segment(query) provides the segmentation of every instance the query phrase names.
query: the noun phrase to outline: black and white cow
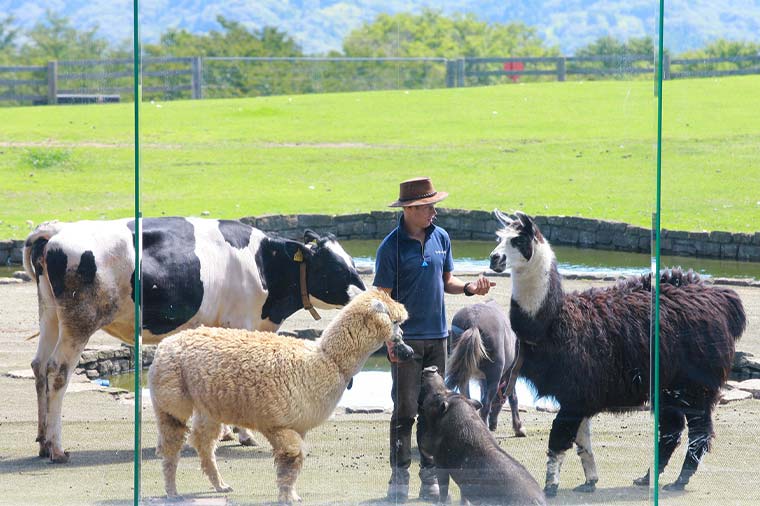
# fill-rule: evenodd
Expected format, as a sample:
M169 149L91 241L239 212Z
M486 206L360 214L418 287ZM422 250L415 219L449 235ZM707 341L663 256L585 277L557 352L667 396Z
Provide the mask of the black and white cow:
M285 319L306 304L325 309L341 307L365 288L350 257L331 234L322 238L307 229L304 243L271 237L259 230L238 221L172 217L143 219L141 225L142 343L153 345L169 334L198 325L276 331ZM133 218L110 221L50 222L41 225L27 237L23 255L25 269L37 281L40 328L39 344L32 366L36 380L39 454L56 462L66 462L69 458L62 445L61 408L68 381L90 336L99 328L128 344L134 344L134 228ZM306 291L301 290L302 266L305 266Z

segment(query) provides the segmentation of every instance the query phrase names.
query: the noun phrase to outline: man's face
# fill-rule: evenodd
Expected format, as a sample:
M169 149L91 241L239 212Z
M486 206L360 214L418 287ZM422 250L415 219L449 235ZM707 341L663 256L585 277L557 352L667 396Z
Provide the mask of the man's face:
M404 208L404 217L406 222L416 227L422 228L426 228L431 225L436 214L436 212L434 204L425 204L427 205L409 206Z

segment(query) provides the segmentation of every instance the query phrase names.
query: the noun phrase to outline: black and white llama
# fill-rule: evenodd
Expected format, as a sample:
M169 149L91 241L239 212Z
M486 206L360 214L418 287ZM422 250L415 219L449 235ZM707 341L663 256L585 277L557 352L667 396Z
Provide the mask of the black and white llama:
M649 399L650 333L652 294L652 275L628 278L609 288L596 288L581 292L567 293L563 291L554 253L531 218L518 211L514 220L495 209L495 216L505 227L497 232L500 241L490 256L491 269L501 273L510 265L512 273L511 325L520 340L524 359L521 374L534 384L540 396L554 396L561 406L550 430L545 491L548 496L556 495L561 465L566 451L576 444L586 480L576 491L594 492L598 476L591 446L590 417L602 411L622 412L640 406ZM688 423L689 446L681 471L675 482L664 488L681 491L695 472L713 437L712 411L719 397L719 389L728 377L737 341L745 328L746 318L739 296L732 290L705 284L696 273L672 269L661 274L660 308L660 403L659 474L664 470ZM648 473L635 484L649 485Z
M469 382L472 377L479 380L482 406L479 411L481 418L488 424L490 431L495 431L502 406L508 400L510 405L513 430L516 436L522 437L526 435L519 416L517 396L515 392L515 385L520 367L518 361L519 343L510 325L508 316L495 300L463 307L453 316L451 328L451 340L452 348L446 368L446 384L449 389L458 388L463 395L470 397Z

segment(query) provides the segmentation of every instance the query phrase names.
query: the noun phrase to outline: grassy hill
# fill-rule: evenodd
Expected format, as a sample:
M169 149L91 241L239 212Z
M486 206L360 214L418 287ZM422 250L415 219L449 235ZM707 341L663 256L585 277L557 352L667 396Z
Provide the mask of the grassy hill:
M430 175L438 187L451 193L444 206L469 209L518 208L530 213L595 217L649 226L655 199L656 107L652 82L603 81L530 84L443 90L377 92L236 99L144 103L141 114L141 204L144 216L201 214L229 218L268 213L346 213L382 209L396 197L399 180L418 175ZM133 119L132 104L5 108L0 126L1 238L24 238L31 221L112 218L133 215L134 190ZM760 76L719 79L683 80L664 83L663 226L668 229L757 231L760 214L760 126L755 117Z

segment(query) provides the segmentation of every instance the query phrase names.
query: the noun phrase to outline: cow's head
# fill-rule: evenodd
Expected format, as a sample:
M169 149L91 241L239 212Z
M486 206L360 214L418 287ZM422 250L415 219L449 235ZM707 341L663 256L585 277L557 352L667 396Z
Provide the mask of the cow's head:
M500 242L490 255L490 268L497 272L502 272L509 267L520 268L530 262L537 248L546 243L540 231L532 219L527 215L519 211L515 211L515 219L495 209L494 214L497 219L504 227L496 232Z
M354 261L345 251L332 234L321 236L310 230L306 230L304 237L304 257L307 269L307 280L308 292L315 307L322 309L338 308L346 305L352 298L366 289L355 267Z

